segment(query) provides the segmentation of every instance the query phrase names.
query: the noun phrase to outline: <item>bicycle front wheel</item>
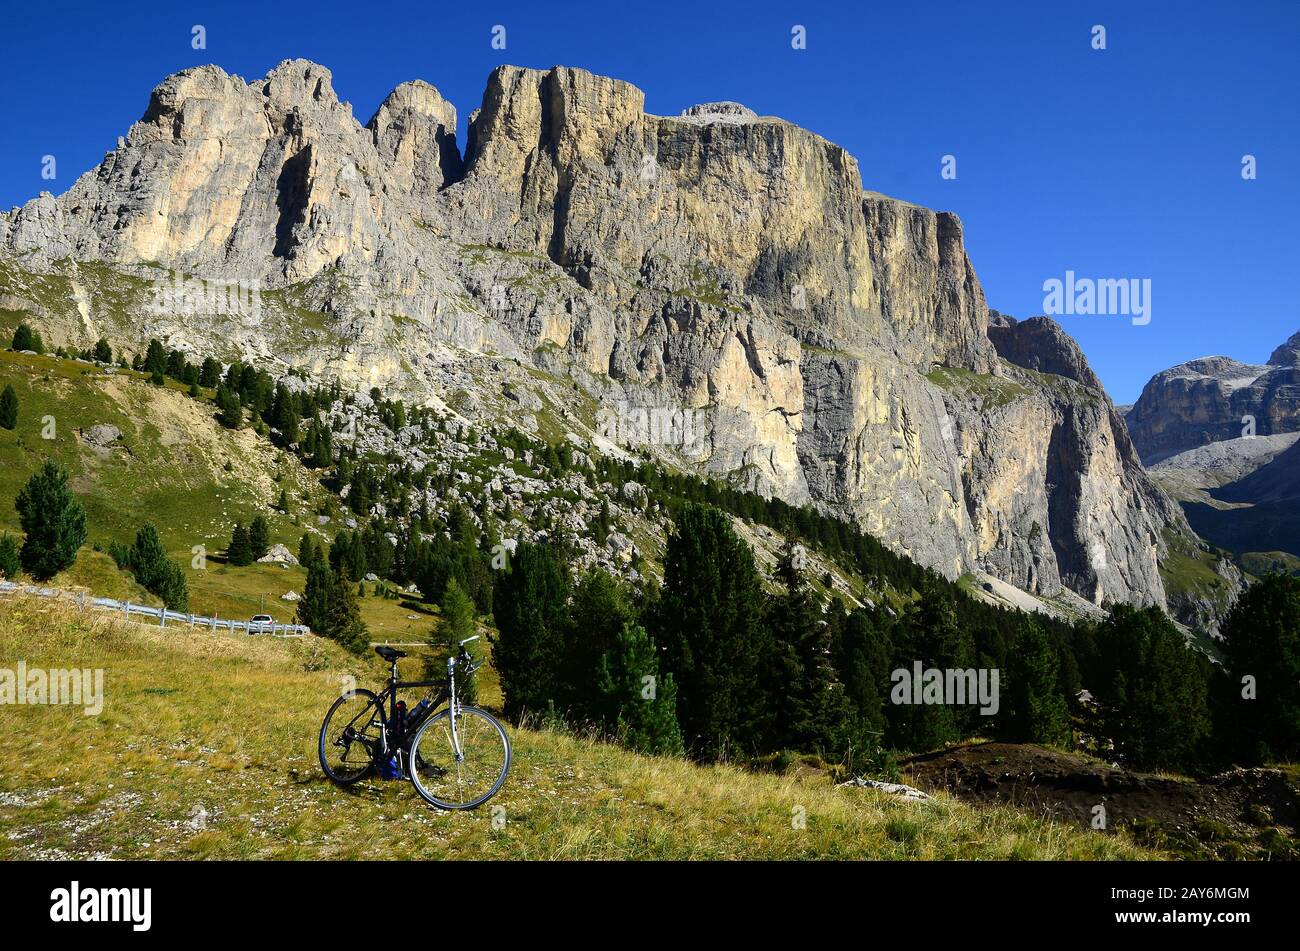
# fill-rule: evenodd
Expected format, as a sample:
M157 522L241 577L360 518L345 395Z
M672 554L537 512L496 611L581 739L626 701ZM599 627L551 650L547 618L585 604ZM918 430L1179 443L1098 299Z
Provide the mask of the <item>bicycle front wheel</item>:
M442 809L472 809L491 798L503 786L511 761L511 746L504 728L494 717L479 708L462 706L453 726L450 710L445 710L430 718L420 727L411 744L409 769L412 782L418 792L425 800Z

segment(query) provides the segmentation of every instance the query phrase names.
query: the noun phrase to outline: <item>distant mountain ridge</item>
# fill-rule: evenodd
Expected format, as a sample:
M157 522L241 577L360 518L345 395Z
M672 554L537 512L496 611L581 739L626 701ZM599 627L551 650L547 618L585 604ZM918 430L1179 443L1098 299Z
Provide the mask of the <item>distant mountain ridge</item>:
M1125 415L1132 438L1144 461L1149 465L1176 454L1209 443L1245 436L1253 419L1253 434L1270 435L1300 431L1300 331L1275 349L1266 365L1247 364L1225 356L1211 356L1192 360L1159 373L1146 384L1138 400Z
M1266 365L1247 364L1224 356L1202 357L1154 375L1126 416L1133 439L1156 480L1182 504L1193 527L1208 540L1242 555L1283 552L1300 558L1300 335L1299 331L1274 350Z

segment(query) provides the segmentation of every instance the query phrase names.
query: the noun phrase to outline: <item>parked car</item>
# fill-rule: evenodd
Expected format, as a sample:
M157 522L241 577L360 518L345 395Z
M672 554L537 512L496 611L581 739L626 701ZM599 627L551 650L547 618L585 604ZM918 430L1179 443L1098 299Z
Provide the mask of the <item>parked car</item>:
M269 634L273 633L275 622L273 617L268 614L259 614L252 617L249 623L248 634Z

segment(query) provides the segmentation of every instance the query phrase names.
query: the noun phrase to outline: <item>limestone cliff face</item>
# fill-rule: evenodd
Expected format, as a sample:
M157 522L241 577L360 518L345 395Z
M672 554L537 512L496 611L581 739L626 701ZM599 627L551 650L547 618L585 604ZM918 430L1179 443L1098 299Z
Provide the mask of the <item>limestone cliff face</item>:
M448 197L466 225L543 252L585 287L621 305L641 290L734 298L737 308L764 312L804 342L831 348L863 346L889 338L911 363L953 362L989 370L994 356L983 333L987 312L978 282L964 252L961 225L955 217L864 193L856 161L841 148L781 119L763 118L731 103L696 106L675 119L645 115L643 93L627 83L563 67L541 72L504 66L492 73L481 109L471 124L465 181L449 190Z
M961 220L953 213L933 211L869 192L862 201L868 231L873 273L872 309L887 315L892 328L905 345L904 354L910 354L912 362L963 366L981 372L996 372L997 358L985 334L989 315L984 294L964 248L964 234Z
M1010 420L994 429L1013 436L1016 457L1032 465L1018 482L994 477L985 481L1000 489L999 498L1014 500L1013 507L991 503L979 506L996 514L1003 529L1023 533L1046 536L1027 550L1037 561L1026 567L1025 587L1053 585L1053 572L1061 584L1096 601L1131 600L1160 604L1166 593L1159 566L1171 536L1181 542L1194 538L1179 509L1154 483L1140 464L1124 422L1074 341L1053 321L1043 316L1020 322L995 314L989 333L1001 356L1016 368L1007 375L1028 392L1009 401L1003 413L1014 416L1029 413L1034 421L1016 428ZM1044 511L1028 490L1039 483L1054 487L1046 494Z
M638 88L580 70L497 68L469 125L463 161L455 145L456 112L433 87L419 81L398 86L364 127L334 94L327 69L291 60L253 83L206 66L167 78L121 146L59 198L43 195L0 220L0 292L77 339L117 326L126 345L152 332L195 351L273 360L451 405L465 416L505 415L536 429L539 415L582 440L619 442L591 423L592 408L649 408L689 414L690 441L659 440L646 447L668 460L786 498L838 508L893 545L952 576L977 567L1049 596L1068 586L1091 599L1165 603L1158 567L1167 530L1189 535L1178 511L1147 480L1120 420L1068 336L1034 324L988 326L989 312L957 218L863 190L857 162L840 147L783 120L759 116L735 103L705 103L674 117L647 116ZM260 281L266 304L259 318L158 312L86 267L93 261L145 283L162 267L196 278ZM38 298L39 277L81 288L84 312L62 321L60 303Z

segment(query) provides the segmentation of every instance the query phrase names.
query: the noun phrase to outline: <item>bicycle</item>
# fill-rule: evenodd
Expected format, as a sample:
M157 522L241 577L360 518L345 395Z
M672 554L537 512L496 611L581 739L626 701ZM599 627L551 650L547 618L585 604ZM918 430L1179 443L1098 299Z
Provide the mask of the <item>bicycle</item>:
M396 662L407 654L386 645L377 646L374 651L391 665L387 684L379 694L360 688L341 695L329 709L320 731L318 750L321 765L329 780L348 787L377 772L387 779L409 778L420 796L436 807L449 810L474 809L495 795L504 783L511 763L511 744L503 726L486 711L459 703L456 688L457 669L467 679L479 668L465 647L478 636L459 642L458 654L448 659L446 680L400 681ZM396 695L401 689L439 688L434 700L434 689L411 710ZM445 700L446 708L433 713Z

